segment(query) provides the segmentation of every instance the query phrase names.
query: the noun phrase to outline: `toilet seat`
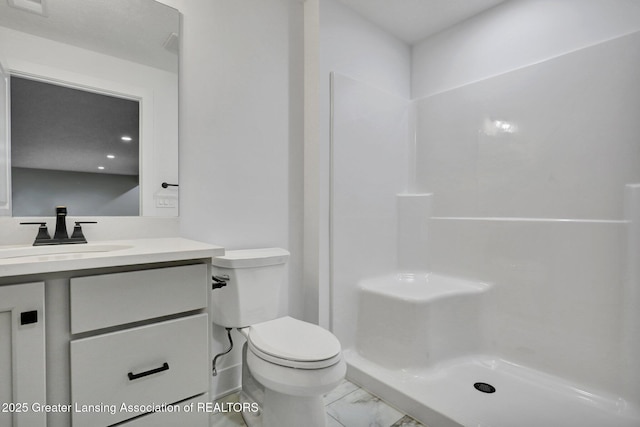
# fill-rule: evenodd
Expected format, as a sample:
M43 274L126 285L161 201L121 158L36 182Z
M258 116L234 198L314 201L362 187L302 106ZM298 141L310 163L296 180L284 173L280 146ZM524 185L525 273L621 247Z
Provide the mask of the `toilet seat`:
M339 340L330 332L316 325L286 316L284 317L256 324L249 327L247 332L249 349L258 357L269 362L282 366L301 369L322 369L336 364L342 359Z

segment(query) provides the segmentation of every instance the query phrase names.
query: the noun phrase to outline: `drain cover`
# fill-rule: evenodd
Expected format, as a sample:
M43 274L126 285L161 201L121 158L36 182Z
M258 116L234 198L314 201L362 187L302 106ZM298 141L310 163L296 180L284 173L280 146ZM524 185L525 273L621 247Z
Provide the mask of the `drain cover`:
M497 390L493 386L487 383L479 382L474 384L474 388L484 393L493 393Z

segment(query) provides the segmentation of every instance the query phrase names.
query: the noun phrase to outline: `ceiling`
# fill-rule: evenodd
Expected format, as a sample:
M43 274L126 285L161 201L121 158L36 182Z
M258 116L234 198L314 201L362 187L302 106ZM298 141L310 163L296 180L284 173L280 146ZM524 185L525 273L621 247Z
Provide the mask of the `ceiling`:
M11 76L11 146L12 166L16 167L125 175L138 175L139 167L139 102L22 78ZM125 135L130 136L133 140L125 142L120 138Z
M348 6L367 19L408 44L414 44L442 30L454 25L498 4L506 0L339 0L344 4Z
M45 16L9 6L7 0L0 0L0 25L15 30L128 60L172 72L177 72L177 43L171 43L172 49L163 47L172 34L179 34L179 15L175 9L155 1L139 0L21 0L21 3L41 3L45 5Z

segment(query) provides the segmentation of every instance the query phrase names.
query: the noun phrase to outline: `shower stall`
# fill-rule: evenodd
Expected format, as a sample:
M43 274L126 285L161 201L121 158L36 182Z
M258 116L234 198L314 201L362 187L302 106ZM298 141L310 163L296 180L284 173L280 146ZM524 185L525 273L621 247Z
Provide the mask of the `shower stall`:
M640 33L635 32L586 46L554 57L416 99L407 99L340 73L332 74L330 245L331 275L331 326L345 348L349 378L429 426L553 427L634 427L640 425L640 108Z

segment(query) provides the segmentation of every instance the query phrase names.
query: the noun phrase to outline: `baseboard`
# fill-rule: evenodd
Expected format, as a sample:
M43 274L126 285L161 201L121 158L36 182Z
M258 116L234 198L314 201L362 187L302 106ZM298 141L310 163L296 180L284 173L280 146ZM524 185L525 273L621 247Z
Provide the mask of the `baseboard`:
M239 391L241 387L242 364L238 362L238 364L223 368L219 370L216 376L210 376L210 387L212 400L216 400L229 394Z

